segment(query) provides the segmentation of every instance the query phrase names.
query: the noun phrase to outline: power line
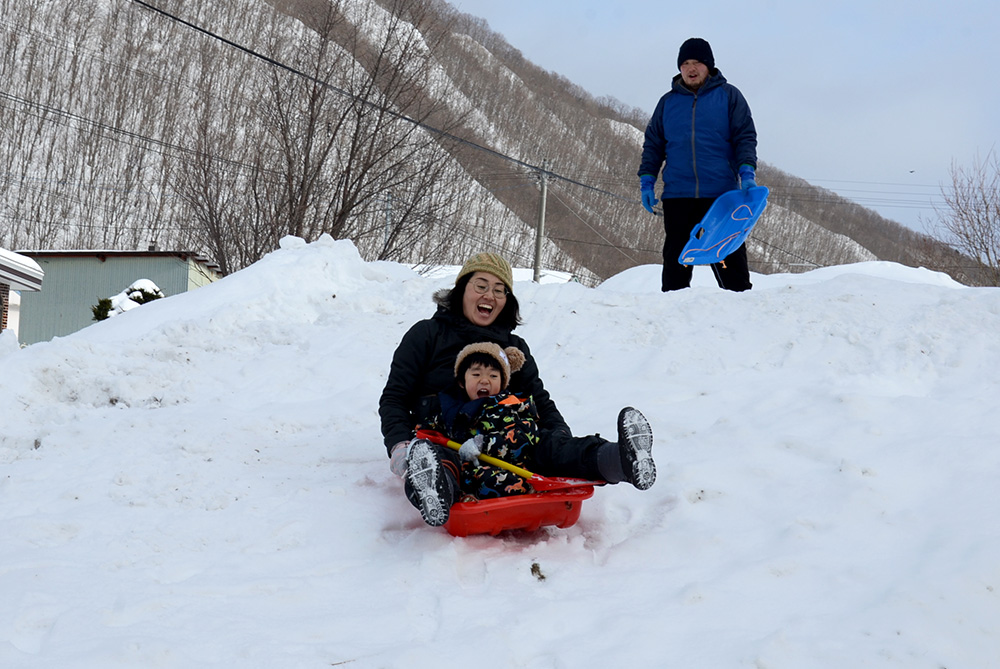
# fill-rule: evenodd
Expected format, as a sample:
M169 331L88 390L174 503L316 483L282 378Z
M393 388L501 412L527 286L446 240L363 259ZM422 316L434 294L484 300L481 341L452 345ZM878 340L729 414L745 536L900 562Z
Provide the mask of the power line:
M851 180L829 179L803 179L809 183L818 182L841 183L869 185L894 186L925 188L933 188L938 189L941 185L919 184L910 184L887 182L878 182Z
M633 204L638 204L638 200L620 195L534 165L429 125L405 115L378 107L396 118L521 166L535 173L545 172L546 176ZM324 86L342 95L371 106L377 106L370 102L285 64L174 15L141 0L131 0L136 4L179 23L274 66ZM1 92L0 96L37 110L43 111L133 139L163 148L198 156L203 155L195 150L115 127L62 110ZM854 202L903 208L924 208L925 203L908 200L871 198L858 198ZM793 201L805 203L835 203L835 199L819 197L793 197ZM602 173L586 172L603 181L625 185L627 180ZM220 162L243 169L255 169L255 166L216 157ZM493 179L520 179L526 176L499 172ZM830 180L840 183L854 183L879 185L879 182L842 181ZM873 193L894 194L877 191L861 191ZM791 189L805 187L792 186Z
M39 118L45 121L51 120L46 115L54 116L60 119L74 122L111 134L106 136L116 141L111 135L117 135L145 144L196 157L202 157L208 155L200 151L131 131L48 105L36 102L14 95L0 91L0 98L20 105L36 112L44 112ZM250 165L215 156L211 156L214 160L243 169L254 168ZM165 151L157 151L162 155L170 155Z
M635 262L635 259L624 252L623 245L617 245L612 242L576 213L575 209L574 209L567 204L553 192L553 197L558 201L578 219L582 223L595 234L610 246L618 251L622 255L630 261Z
M238 43L141 0L130 0L134 3L260 60L272 66L286 71L348 98L400 120L440 136L523 167L533 172L563 181L587 189L602 193L611 197L639 204L639 200L627 198L612 192L603 190L559 174L544 168L513 157L423 122L404 114L376 104L367 99L361 98L345 90Z
M399 120L486 153L529 170L532 174L496 173L492 178L498 181L530 178L539 174L632 204L640 204L637 199L626 197L532 164L471 141L356 96L347 91L219 35L140 0L131 0L136 4L273 66L308 80L360 103L376 109ZM50 116L88 125L110 135L118 135L143 145L147 149L157 146L164 154L171 151L193 156L207 155L198 151L119 128L53 107L1 92L0 97L17 103L28 109L39 113L39 117L48 120ZM625 185L630 180L601 173L586 173L594 181ZM615 244L596 231L570 207L560 200L572 214L611 246L627 257L622 249L630 247ZM790 199L799 202L828 203L838 202L838 198L806 197L791 195ZM916 206L915 202L903 199L891 200L872 199L882 203L892 202L899 207ZM222 163L246 169L255 167L240 162L217 158ZM874 194L896 195L886 191L858 191ZM875 182L870 185L904 185L900 184L880 184ZM845 181L841 183L867 183Z
M75 121L112 134L120 134L129 139L136 139L147 144L195 156L202 156L201 152L119 128L53 107L1 92L0 98L4 98L32 109L46 112L54 116ZM632 262L636 259L628 255L624 249L654 253L658 250L632 247L625 244L615 244L578 215L574 209L553 193L558 201L588 228L602 239L604 243L593 242L549 236L551 240L593 246L608 246L615 249ZM533 179L538 175L524 174L495 173L506 180ZM546 174L556 176L570 183L581 185L593 191L615 195L565 177L559 177L549 170L543 170ZM79 223L66 225L80 229L109 229L109 225L101 226L90 224ZM251 169L253 166L235 161L217 158L220 162L244 169ZM816 264L797 256L793 253L762 241L761 243L811 264ZM104 185L100 186L95 185L77 184L77 186L108 189L113 187ZM183 226L172 228L183 231L190 231L196 228ZM124 230L140 231L137 227L125 226ZM13 175L7 175L5 181L14 182ZM806 198L805 201L817 202L822 200L815 198ZM527 183L521 186L510 186L506 188L520 188L530 186ZM637 202L620 196L615 197L630 202ZM21 178L21 186L29 179ZM827 202L837 202L834 197Z

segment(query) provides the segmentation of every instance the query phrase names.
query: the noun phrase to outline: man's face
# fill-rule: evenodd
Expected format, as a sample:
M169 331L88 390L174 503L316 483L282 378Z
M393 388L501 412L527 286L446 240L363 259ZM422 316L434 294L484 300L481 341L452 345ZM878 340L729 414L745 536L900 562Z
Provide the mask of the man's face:
M696 90L705 82L709 75L709 68L700 61L690 59L683 62L680 67L682 81L689 89Z

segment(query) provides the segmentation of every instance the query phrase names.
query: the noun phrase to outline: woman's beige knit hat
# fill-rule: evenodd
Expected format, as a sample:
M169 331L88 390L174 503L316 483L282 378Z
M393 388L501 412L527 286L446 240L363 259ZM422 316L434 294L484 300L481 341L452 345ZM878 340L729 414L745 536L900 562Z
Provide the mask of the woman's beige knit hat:
M490 273L500 279L505 285L509 291L513 292L513 288L512 271L510 265L498 254L485 252L476 254L467 260L461 269L456 279L456 285L463 276L479 271Z

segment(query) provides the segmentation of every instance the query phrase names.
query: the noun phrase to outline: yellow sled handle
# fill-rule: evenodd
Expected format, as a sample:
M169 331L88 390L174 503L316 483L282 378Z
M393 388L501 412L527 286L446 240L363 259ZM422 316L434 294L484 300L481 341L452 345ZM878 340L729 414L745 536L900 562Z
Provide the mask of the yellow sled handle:
M481 453L478 457L480 461L506 470L516 474L526 479L531 479L538 476L527 470L497 458ZM427 440L440 445L449 447L457 451L461 449L461 444L453 440L449 439L444 435L435 431L422 429L417 431L417 437Z
M596 485L604 485L605 481L595 481L580 479L542 476L494 457L481 454L477 457L482 462L502 468L526 479L534 490L539 492L544 491L572 488L592 487ZM439 445L446 446L459 451L461 446L458 442L449 439L444 435L436 431L419 429L416 434L417 438L425 439Z

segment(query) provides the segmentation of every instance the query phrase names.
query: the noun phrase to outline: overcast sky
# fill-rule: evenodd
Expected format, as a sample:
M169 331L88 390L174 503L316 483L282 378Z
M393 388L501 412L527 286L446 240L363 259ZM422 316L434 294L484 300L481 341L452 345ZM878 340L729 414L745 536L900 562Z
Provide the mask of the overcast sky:
M952 162L968 167L1000 147L1000 4L994 0L925 1L865 0L813 3L791 0L676 3L659 0L448 0L461 11L483 18L536 65L560 74L596 96L608 95L650 113L676 73L677 47L690 36L704 37L712 45L718 69L748 98L758 130L758 157L771 165L839 193L917 230L926 229L919 220L936 218L931 202L941 203L940 186L949 184Z

